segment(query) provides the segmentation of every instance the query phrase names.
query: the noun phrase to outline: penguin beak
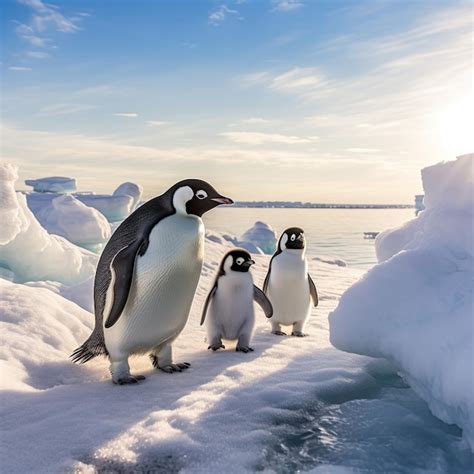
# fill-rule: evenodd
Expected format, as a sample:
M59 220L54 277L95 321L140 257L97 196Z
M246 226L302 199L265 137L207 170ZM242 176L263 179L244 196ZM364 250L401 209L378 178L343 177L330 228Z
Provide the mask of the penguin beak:
M297 240L302 241L304 240L304 238L303 234L300 234L297 239Z
M243 265L247 267L249 267L254 264L255 264L255 261L251 259L246 261L245 261Z
M234 203L235 202L231 199L227 197L222 196L218 196L220 197L211 198L211 200L218 203L218 205L229 205Z

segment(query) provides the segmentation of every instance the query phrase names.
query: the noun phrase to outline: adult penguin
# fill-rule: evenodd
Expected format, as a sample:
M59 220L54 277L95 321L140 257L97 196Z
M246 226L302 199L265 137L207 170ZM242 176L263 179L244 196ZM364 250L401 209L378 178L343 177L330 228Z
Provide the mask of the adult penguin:
M146 378L142 375L131 375L128 361L129 355L149 353L154 367L170 373L189 368L189 363L173 364L172 343L185 327L201 271L204 246L204 226L200 216L219 205L234 203L231 199L221 195L207 182L195 179L188 179L177 183L161 195L145 203L124 220L114 233L102 252L97 269L94 286L95 327L91 335L71 356L74 362L84 363L99 355L109 356L112 379L114 383L123 384L135 383Z

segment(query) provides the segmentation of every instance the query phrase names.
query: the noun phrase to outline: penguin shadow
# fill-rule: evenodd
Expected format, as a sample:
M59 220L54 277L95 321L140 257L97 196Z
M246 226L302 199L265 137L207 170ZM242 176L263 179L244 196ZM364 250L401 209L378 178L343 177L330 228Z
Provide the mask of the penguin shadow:
M57 445L62 446L65 438L72 441L73 459L89 463L99 462L94 454L102 447L136 425L142 423L163 411L179 411L182 399L206 386L221 374L237 380L242 374L233 368L243 363L250 363L283 339L272 335L257 328L252 344L254 352L245 353L235 352L235 341L228 343L226 350L213 353L202 340L196 343L196 349L182 357L183 348L177 347L178 361L188 359L192 363L192 367L180 373L169 374L153 369L147 355L131 358L132 371L142 373L148 378L139 384L119 386L112 383L108 374L105 361L92 361L88 365L98 364L93 370L86 366L77 366L68 361L36 364L29 362L24 364L30 375L26 381L37 391L3 390L1 408L3 422L12 427L5 445L6 449L20 445L41 445L42 459L57 459ZM24 450L21 455L26 470L37 469L37 450ZM104 466L106 472L132 472L129 465L124 465L122 470L117 466ZM163 471L174 472L173 461L169 458L163 467ZM44 432L48 432L48 441L44 440ZM21 415L21 425L17 422ZM158 472L163 472L157 465ZM179 462L175 467L179 470Z

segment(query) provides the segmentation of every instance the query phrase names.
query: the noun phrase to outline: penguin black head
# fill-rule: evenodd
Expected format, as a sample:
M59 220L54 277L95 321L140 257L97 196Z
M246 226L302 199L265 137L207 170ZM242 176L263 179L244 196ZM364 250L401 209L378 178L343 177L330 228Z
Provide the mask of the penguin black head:
M221 271L230 270L238 272L248 272L250 267L255 263L250 254L246 250L242 249L235 249L228 252L224 257L222 261L222 266Z
M305 243L304 230L300 228L296 227L292 227L285 230L282 235L280 239L279 247L282 252L285 249L296 249L300 250L305 248Z
M208 183L202 180L196 179L187 179L175 184L169 191L172 196L172 201L176 212L184 214L193 215L200 217L206 212L220 205L227 204L233 204L233 200L220 194Z

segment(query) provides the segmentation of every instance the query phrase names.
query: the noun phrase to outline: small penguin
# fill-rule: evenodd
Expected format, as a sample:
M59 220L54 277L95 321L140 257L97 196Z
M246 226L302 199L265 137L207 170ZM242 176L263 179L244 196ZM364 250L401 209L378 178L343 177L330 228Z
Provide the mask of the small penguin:
M278 335L286 335L281 329L281 325L293 325L292 336L304 337L303 331L305 323L311 311L311 299L315 308L318 306L318 296L315 284L308 272L308 266L305 256L305 239L303 229L296 227L285 229L279 240L277 249L272 257L264 283L263 290L270 300L274 309L274 314L271 320L272 333Z
M232 200L221 195L204 180L189 179L177 183L163 194L145 203L124 220L114 233L104 249L98 263L94 285L95 327L91 335L71 356L74 362L84 363L99 355L107 355L110 360L110 370L113 382L119 384L135 383L145 378L141 375L131 375L128 362L129 355L149 353L154 368L170 373L188 368L188 363L174 364L172 357L172 343L181 332L186 324L202 267L204 240L204 226L200 216L219 205L232 204Z
M222 339L231 340L237 340L236 351L246 353L253 350L250 346L255 320L253 299L261 306L267 318L271 317L273 313L272 305L263 292L253 284L253 280L249 268L255 263L248 252L242 249L235 249L228 252L224 257L221 263L213 286L205 301L201 321L201 326L204 322L208 311L209 312L207 326L209 349L215 351L225 347L222 343Z

